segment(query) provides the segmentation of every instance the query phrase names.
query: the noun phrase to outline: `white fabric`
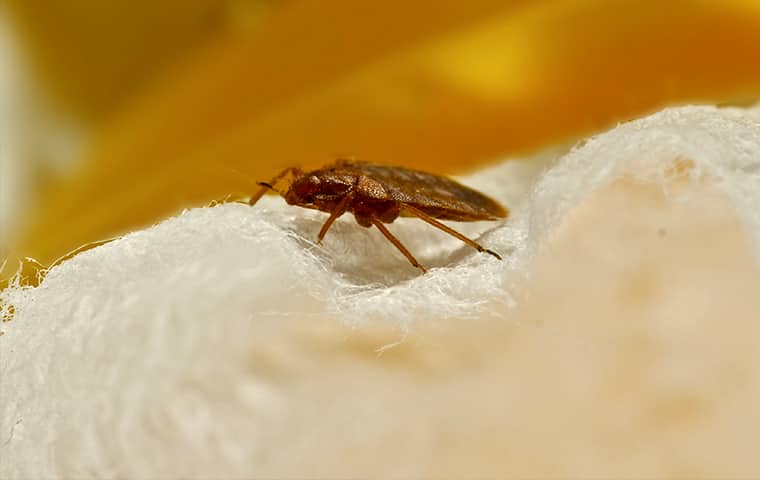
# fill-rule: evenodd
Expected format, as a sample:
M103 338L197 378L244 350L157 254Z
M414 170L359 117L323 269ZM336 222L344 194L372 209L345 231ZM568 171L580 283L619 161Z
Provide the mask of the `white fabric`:
M578 420L578 412L560 406L549 423L529 406L593 401L543 397L524 385L566 385L571 390L589 388L580 372L598 372L610 353L576 351L573 372L533 378L542 349L569 349L560 338L525 340L534 348L521 350L514 339L540 325L563 324L567 319L546 300L538 323L522 324L519 311L531 302L531 289L542 261L552 257L552 243L595 196L621 181L670 189L676 159L691 160L686 176L691 197L703 210L657 217L659 207L637 208L633 192L604 201L619 206L619 232L629 224L668 219L674 232L688 227L677 219L704 216L702 225L715 225L732 212L719 205L726 197L738 216L751 253L760 259L760 120L756 110L685 107L668 109L590 139L564 155L508 161L461 180L505 203L513 213L507 222L451 225L503 255L504 261L483 255L419 221L403 218L389 227L431 271L422 276L374 229L361 228L347 215L335 223L321 248L312 243L326 215L288 206L278 197L265 197L255 208L234 204L188 210L153 227L83 253L53 268L38 288L11 287L0 293L3 315L15 317L0 327L0 478L251 478L272 477L506 475L663 474L661 457L620 458L620 469L596 470L581 458L604 458L603 434L591 433L566 445L552 436ZM589 288L605 288L583 273L582 263L552 278L558 293L588 281ZM620 245L597 250L599 260L614 278L625 276ZM601 345L615 345L619 338L600 338L594 324L576 324ZM599 236L616 224L614 215L584 229L579 236L599 226ZM584 410L588 425L610 424L590 410ZM760 393L756 357L747 375ZM737 458L727 460L703 471L718 475ZM625 439L627 419L610 421ZM760 473L757 463L746 467L729 473ZM669 236L671 227L652 224L652 230ZM639 446L623 449L636 457ZM683 354L698 359L698 348ZM650 328L677 328L653 323Z

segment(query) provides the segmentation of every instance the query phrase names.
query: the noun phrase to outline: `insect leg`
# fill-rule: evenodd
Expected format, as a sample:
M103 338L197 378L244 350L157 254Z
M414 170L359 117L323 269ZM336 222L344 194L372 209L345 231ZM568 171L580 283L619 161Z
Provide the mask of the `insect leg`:
M290 167L285 169L273 178L268 182L257 182L262 188L255 193L249 200L248 203L252 206L256 204L261 197L265 194L267 190L273 190L277 182L290 173L297 173L301 171L297 168L293 167Z
M426 270L406 248L396 237L392 235L388 229L384 226L382 222L374 218L370 220L390 242L408 259L413 266L420 269L424 274Z
M329 217L323 225L318 235L317 244L321 244L325 235L335 220L342 215L346 211L346 207L353 197L353 192L348 192L331 213Z
M402 204L401 208L416 216L422 220L443 231L457 238L480 252L490 254L500 260L502 260L502 257L496 253L490 250L485 248L481 245L473 240L431 217L425 213L415 208L408 205Z

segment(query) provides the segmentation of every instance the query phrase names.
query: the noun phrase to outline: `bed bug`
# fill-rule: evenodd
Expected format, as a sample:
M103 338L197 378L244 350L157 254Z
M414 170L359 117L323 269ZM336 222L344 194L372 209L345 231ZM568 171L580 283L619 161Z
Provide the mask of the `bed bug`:
M399 217L416 217L462 241L480 252L489 254L501 260L498 254L437 220L470 221L496 220L508 217L508 210L496 201L477 191L445 177L397 166L388 166L349 160L339 160L332 164L310 172L305 172L295 167L287 168L268 182L259 182L261 189L249 199L249 204L254 205L269 189L279 193L288 204L326 212L330 214L318 234L316 243L320 244L331 226L338 217L348 212L353 213L357 224L368 228L374 226L407 258L412 265L423 272L427 271L400 241L385 227ZM284 191L276 189L277 184L290 176L292 180Z

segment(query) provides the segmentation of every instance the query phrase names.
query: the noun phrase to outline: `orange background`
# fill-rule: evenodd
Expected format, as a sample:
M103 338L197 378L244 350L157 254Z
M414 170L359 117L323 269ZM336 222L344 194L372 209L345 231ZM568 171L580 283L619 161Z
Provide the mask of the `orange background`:
M36 198L15 236L13 251L47 263L79 245L151 224L186 207L202 205L231 193L251 193L256 180L267 179L284 166L314 167L346 155L381 163L398 163L441 173L457 173L503 158L584 136L670 104L754 101L760 91L760 3L755 1L515 0L350 2L333 0L247 1L71 1L59 9L40 1L10 0L7 7L46 99L71 121L84 126L88 140L67 174L36 185Z

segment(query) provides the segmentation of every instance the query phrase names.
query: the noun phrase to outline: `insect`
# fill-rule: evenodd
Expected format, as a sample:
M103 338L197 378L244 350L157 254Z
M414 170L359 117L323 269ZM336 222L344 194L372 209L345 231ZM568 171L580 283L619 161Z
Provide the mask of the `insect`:
M480 252L487 253L501 260L499 255L437 220L470 221L495 220L508 217L508 210L497 202L483 194L445 177L396 166L387 166L350 160L339 160L332 164L308 173L293 167L285 169L268 182L258 182L262 188L248 200L250 205L254 205L269 189L279 193L288 204L328 212L329 216L318 233L317 243L320 244L331 226L338 217L348 212L353 214L358 224L368 228L374 226L407 258L412 265L423 272L427 271L400 241L385 227L399 217L416 217L462 241ZM277 190L277 184L289 176L293 178L285 191Z

